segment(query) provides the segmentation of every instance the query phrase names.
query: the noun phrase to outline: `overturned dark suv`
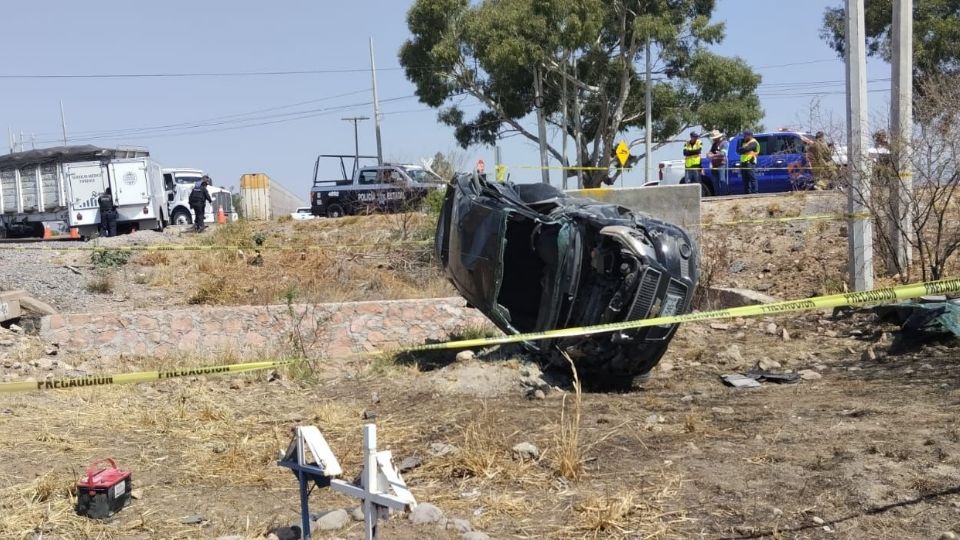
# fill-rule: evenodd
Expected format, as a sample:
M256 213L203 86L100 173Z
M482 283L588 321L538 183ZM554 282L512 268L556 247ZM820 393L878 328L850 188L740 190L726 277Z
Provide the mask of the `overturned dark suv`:
M626 321L688 312L697 280L696 248L684 229L616 205L570 196L546 184L519 184L490 182L475 174L462 174L452 180L442 208L436 234L436 252L449 280L472 306L480 310L505 333L512 334ZM647 374L661 359L678 325L668 325L527 343L527 347L547 355L554 364L565 365L561 350L572 358L582 379L589 384L628 386L635 377Z

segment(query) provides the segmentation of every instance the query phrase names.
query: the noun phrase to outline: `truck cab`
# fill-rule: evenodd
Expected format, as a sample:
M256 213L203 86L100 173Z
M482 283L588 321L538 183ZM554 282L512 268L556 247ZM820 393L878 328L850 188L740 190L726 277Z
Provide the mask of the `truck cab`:
M187 225L193 223L193 214L188 202L190 192L206 173L202 169L188 168L164 168L162 171L171 223L178 225ZM205 222L213 222L218 211L221 207L229 221L234 221L238 218L233 208L232 194L224 188L208 185L207 190L213 202L206 205Z
M811 189L814 184L807 157L807 141L813 140L813 135L804 132L783 130L776 132L753 134L759 145L759 154L755 171L759 193L784 192ZM701 161L701 191L703 196L722 195L734 195L744 193L744 185L740 169L741 163L737 150L743 139L742 133L729 140L727 155L728 181L726 186L721 185L709 158L705 155L710 143L704 142L704 155ZM678 184L683 177L684 168L682 160L671 160L659 163L659 179L653 185Z

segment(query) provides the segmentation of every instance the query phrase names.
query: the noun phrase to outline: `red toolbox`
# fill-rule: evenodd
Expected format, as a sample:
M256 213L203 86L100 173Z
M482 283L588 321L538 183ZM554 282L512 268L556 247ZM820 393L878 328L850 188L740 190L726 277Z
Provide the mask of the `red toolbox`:
M119 469L112 458L97 460L88 467L86 476L77 483L78 494L77 505L77 513L96 519L104 519L109 517L120 510L129 503L132 489L132 483L131 472ZM98 467L108 463L110 467Z

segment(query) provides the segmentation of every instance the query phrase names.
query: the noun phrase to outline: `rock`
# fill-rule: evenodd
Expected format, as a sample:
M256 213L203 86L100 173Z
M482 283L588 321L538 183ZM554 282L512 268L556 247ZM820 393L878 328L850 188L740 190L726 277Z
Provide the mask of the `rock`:
M458 362L468 362L474 360L476 356L472 350L462 350L456 354L455 360Z
M531 398L537 400L541 400L545 399L546 395L543 390L539 389L535 389L530 395Z
M920 366L920 369L926 370L930 370L934 368L933 367L932 365L928 363L925 363Z
M822 375L814 370L806 369L798 371L798 373L803 380L818 380L822 379Z
M781 328L780 331L780 336L783 341L790 341L791 337L787 330L785 328Z
M55 360L48 358L40 358L32 361L31 365L39 370L52 370L55 365Z
M467 520L454 518L455 519L450 519L447 523L446 528L462 534L473 531L471 523Z
M861 358L864 361L876 361L877 357L876 353L872 345L866 348L863 352Z
M538 447L528 442L522 442L512 446L512 454L514 458L522 461L535 460L539 457L540 451Z
M413 524L435 524L441 522L444 518L444 514L439 508L432 504L428 503L420 503L410 512L409 519Z
M685 395L679 400L684 403L689 403L693 401L694 397L691 395Z
M939 537L939 540L956 540L958 539L958 535L950 531L945 531L947 532L943 532Z
M229 388L233 390L238 390L242 388L240 381L236 380L230 381Z
M768 323L764 326L764 330L767 334L772 335L776 335L778 330L778 328L776 324L771 322L769 323Z
M349 512L350 516L352 520L360 522L366 520L361 506L357 506L352 508Z
M422 465L423 460L418 456L409 456L403 459L398 466L398 471L402 473L407 472L416 468Z
M344 527L349 522L351 518L347 511L343 509L338 509L322 514L315 522L317 526L320 530L338 530Z
M181 518L180 523L187 525L192 525L201 524L207 520L201 515L197 514L198 515L191 515Z
M45 354L49 356L57 355L59 351L57 347L48 347L46 348L45 349Z
M287 527L279 527L271 530L269 534L280 540L300 540L302 532L299 526L294 525Z
M734 411L735 412L733 408L728 406L723 406L721 407L712 407L712 411L718 414L734 414Z
M663 417L655 413L645 418L645 425L650 426L655 425L663 422Z
M227 536L223 536L217 537L217 539L215 540L245 540L246 537L242 535L225 535Z
M708 293L708 297L713 305L719 309L723 309L735 307L774 303L777 299L769 295L753 290L735 287L711 287Z
M739 348L738 345L734 344L717 354L717 363L724 364L728 363L736 365L743 364L744 360Z
M139 488L137 489L133 489L131 492L131 497L136 500L141 500L143 496L143 490Z
M813 523L817 524L818 525L823 525L825 524L825 520L817 516L813 516L812 519Z
M15 324L12 324L7 328L11 331L18 334L23 334L24 332L23 328Z
M473 531L465 533L462 537L462 540L490 540L490 537L486 534L482 532L478 531Z
M714 322L709 325L711 329L718 330L728 330L732 327L728 324Z
M757 363L757 368L763 371L768 371L776 369L780 369L782 367L780 363L766 357L762 357Z
M772 511L773 515L778 517L783 515L783 511L781 509L777 508L773 508Z
M528 375L526 376L522 376L520 382L522 386L528 387L534 389L539 389L545 391L549 389L549 384L544 381L540 376L536 375Z
M741 260L735 260L729 265L728 270L731 273L738 273L743 271L746 267L746 263Z
M851 366L847 368L847 371L859 371L863 368L861 368L857 366Z
M660 362L659 365L659 369L664 372L668 372L672 370L673 370L674 366L671 362Z
M460 449L455 446L447 443L437 442L429 444L428 451L429 454L435 457L441 457L453 454L459 453Z

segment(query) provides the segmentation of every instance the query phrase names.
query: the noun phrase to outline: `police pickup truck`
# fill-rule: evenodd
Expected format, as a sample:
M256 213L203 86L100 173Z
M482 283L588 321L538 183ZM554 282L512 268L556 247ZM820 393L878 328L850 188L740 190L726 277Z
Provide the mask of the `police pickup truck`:
M421 166L414 165L384 164L380 166L361 167L357 168L351 178L347 178L344 167L340 167L344 173L342 179L326 180L318 178L316 166L314 173L314 180L310 195L311 213L316 216L337 217L348 215L362 215L380 212L398 212L418 209L429 192L444 188L445 184L439 176Z

